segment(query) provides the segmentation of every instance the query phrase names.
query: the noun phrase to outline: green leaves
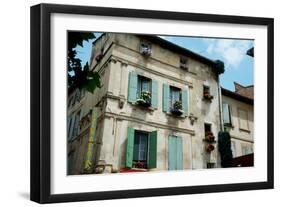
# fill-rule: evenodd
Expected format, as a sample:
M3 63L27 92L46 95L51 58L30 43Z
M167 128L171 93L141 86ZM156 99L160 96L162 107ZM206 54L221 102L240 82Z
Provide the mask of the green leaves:
M93 93L94 91L97 87L99 88L101 87L100 78L100 74L99 76L98 72L93 71L89 71L89 70L88 61L84 67L85 75L87 76L83 77L84 80L80 87L85 89L90 92Z
M215 69L217 70L218 74L220 74L224 73L225 69L224 64L225 63L219 60L216 60L215 62L216 66L215 64Z
M68 80L68 91L69 93L77 88L81 89L85 89L90 92L93 93L96 88L100 88L101 86L99 73L92 71L90 71L88 61L84 66L82 70L81 60L75 56L77 53L75 49L77 45L83 47L83 41L88 41L91 39L96 38L94 34L90 32L76 32L70 31L72 32L68 32L68 54L67 58Z

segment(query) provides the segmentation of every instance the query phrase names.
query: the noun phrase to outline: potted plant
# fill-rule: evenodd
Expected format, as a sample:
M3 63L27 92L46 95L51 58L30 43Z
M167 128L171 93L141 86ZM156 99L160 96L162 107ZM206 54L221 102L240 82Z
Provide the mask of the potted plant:
M210 153L215 149L214 145L210 144L207 144L206 149L207 152Z
M145 107L150 107L151 105L151 93L148 91L142 91L139 98L138 98L136 102L138 103L136 104L138 104Z
M203 95L204 99L211 101L214 97L211 95L210 95L209 91L204 91Z
M207 131L209 132L206 132L205 136L205 140L208 142L214 142L215 138L215 137L211 131Z
M171 113L179 116L183 114L182 106L182 102L180 101L175 101L173 105L173 106L170 111L171 111Z

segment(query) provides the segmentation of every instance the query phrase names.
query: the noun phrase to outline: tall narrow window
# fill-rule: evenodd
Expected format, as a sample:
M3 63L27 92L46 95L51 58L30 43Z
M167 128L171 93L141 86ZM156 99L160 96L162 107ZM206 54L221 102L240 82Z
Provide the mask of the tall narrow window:
M180 68L184 70L188 70L188 62L186 58L181 57L180 60Z
M223 121L224 125L229 126L233 125L231 123L231 116L230 109L230 105L226 103L223 103Z
M205 136L209 135L207 134L213 131L211 129L211 124L205 123L204 126Z
M128 130L127 135L128 137L127 142L126 163L126 167L131 168L141 168L145 169L149 168L149 169L158 167L157 166L157 131L147 132L143 131L135 130L134 129L129 127Z
M78 135L79 131L79 126L80 118L81 110L80 110L76 113L75 117L74 126L72 137L74 137Z
M173 107L176 102L181 102L181 89L171 86L170 87L170 106L171 106Z
M147 164L148 140L148 133L140 131L135 131L134 149L133 161L135 162L135 166L141 168L147 168Z
M141 94L145 92L147 92L151 93L151 79L141 76L138 76L138 98L140 98Z

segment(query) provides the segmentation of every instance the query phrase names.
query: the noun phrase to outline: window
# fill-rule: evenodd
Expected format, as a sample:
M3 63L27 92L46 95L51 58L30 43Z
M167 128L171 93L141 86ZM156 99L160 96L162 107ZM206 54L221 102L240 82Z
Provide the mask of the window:
M210 87L205 85L203 87L203 98L206 100L212 101L213 97L210 93Z
M151 79L138 75L138 82L137 97L138 99L142 99L143 100L149 105L151 104Z
M151 45L147 43L142 42L140 45L140 53L147 56L151 55L152 51L151 49Z
M188 112L189 95L188 94L189 90L186 88L180 89L176 87L168 85L169 84L164 84L163 87L163 110L164 112L168 112L176 115L180 115L185 114L183 115L187 116Z
M173 107L176 102L181 102L181 89L171 86L170 87L170 104L172 108L173 108Z
M233 141L231 141L231 148L233 157L236 157L236 149L235 142Z
M157 166L157 131L149 132L139 131L129 127L128 130L127 136L128 136L127 142L126 161L126 167L131 168L141 168L145 169L150 168L156 168Z
M188 70L188 62L186 58L180 58L180 67L181 69Z
M146 107L150 107L152 109L157 109L158 107L158 82L155 80L150 79L143 76L139 75L134 71L133 71L129 73L128 96L128 102L129 102L133 104L138 104Z
M134 152L133 159L135 167L140 168L147 168L147 158L148 152L147 154L148 148L148 133L146 132L139 131L135 131L134 148Z
M239 125L239 129L247 131L249 131L248 118L248 113L247 111L242 109L238 109Z
M207 134L213 131L211 129L211 124L205 123L204 126L205 136L209 135Z
M226 103L223 103L222 108L223 106L223 121L224 125L228 126L232 126L231 117L230 105Z
M72 123L68 126L70 127L69 130L69 138L71 138L77 136L79 132L79 125L81 113L81 111L80 109L77 113L72 116L72 120L70 122Z

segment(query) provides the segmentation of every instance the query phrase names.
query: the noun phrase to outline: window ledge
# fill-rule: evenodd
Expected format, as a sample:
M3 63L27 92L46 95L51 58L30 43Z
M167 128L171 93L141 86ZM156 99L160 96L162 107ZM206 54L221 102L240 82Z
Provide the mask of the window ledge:
M144 110L151 111L157 110L158 109L151 107L153 106L146 107L139 104L135 102L136 103L133 103L129 102L129 103L137 108Z
M210 141L204 138L203 141L207 143L216 143L216 140L212 141Z
M211 103L213 99L208 99L203 97L202 99L204 102L208 102Z
M181 115L176 115L170 112L163 112L167 114L166 115L176 118L185 119L188 115L183 114Z
M251 131L247 129L239 128L239 130L247 133L251 133Z

